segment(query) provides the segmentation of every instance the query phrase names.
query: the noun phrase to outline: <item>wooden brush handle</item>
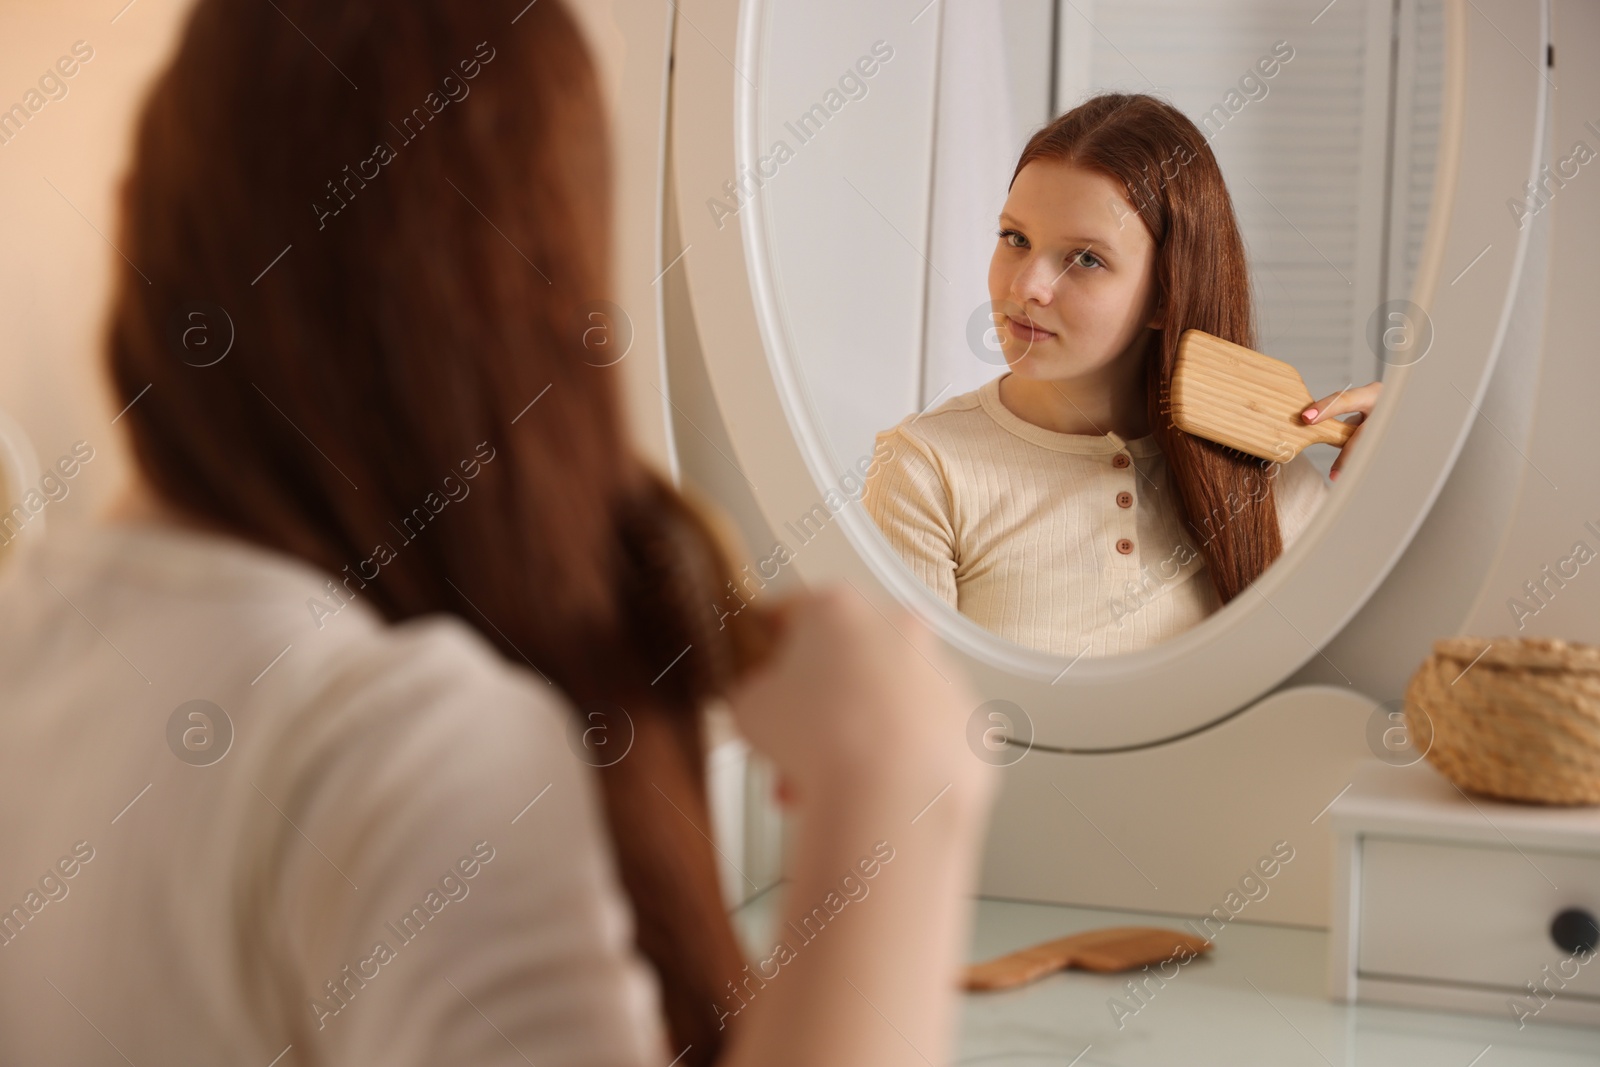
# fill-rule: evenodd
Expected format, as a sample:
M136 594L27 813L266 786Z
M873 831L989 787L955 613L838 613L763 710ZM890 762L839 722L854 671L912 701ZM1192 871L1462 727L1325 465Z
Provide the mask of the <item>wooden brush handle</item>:
M1346 444L1359 425L1343 421L1337 418L1330 418L1321 422L1307 426L1306 429L1315 436L1312 443L1323 443L1341 447Z

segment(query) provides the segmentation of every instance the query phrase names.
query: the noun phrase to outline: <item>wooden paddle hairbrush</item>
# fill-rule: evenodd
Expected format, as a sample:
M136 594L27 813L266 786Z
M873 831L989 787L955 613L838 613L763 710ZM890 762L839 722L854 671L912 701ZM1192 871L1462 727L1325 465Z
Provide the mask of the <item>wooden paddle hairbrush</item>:
M1181 335L1170 386L1161 403L1176 428L1262 459L1286 463L1309 445L1320 442L1343 447L1358 425L1333 419L1306 425L1299 416L1314 400L1294 366L1196 329L1188 329Z

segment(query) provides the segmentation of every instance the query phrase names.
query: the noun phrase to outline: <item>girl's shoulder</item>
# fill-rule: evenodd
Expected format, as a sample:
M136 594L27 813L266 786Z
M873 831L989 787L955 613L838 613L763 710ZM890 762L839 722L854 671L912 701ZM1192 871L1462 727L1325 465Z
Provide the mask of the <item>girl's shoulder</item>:
M1331 484L1305 453L1301 453L1282 466L1278 474L1274 491L1283 546L1286 550L1312 520L1331 488Z
M996 428L984 409L982 394L986 386L942 399L936 397L934 404L906 416L892 428L880 432L877 437L878 442L903 443L932 458L963 450L980 440L994 435Z

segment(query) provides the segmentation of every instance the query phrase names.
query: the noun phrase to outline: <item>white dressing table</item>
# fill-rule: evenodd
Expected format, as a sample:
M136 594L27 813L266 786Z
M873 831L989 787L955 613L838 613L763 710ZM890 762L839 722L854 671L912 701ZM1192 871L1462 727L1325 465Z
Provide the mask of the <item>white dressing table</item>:
M1285 107L1345 18L1350 55L1365 49L1361 91L1384 160L1408 127L1436 146L1431 196L1422 176L1366 166L1343 232L1358 234L1385 187L1416 188L1415 270L1377 238L1351 246L1351 277L1323 278L1333 292L1351 291L1348 351L1382 360L1385 395L1364 440L1311 531L1229 611L1155 650L1069 662L1010 646L949 611L897 561L861 509L817 503L847 497L841 477L879 429L957 389L932 351L949 342L957 360L988 362L961 330L983 295L983 252L933 242L936 141L975 145L938 106L993 87L962 72L992 69L958 46L1001 23L974 5L927 5L925 18L891 4L830 0L681 0L684 26L673 35L664 253L664 323L693 343L667 344L686 475L739 515L757 555L790 533L796 515L830 515L795 555L791 576L808 584L847 580L876 604L912 606L957 655L985 698L1015 705L1006 737L1035 753L1007 767L984 855L970 956L973 962L1077 931L1116 925L1180 924L1185 910L1210 906L1274 841L1290 841L1302 857L1251 916L1307 926L1230 922L1209 957L1187 965L1121 1027L1108 1004L1130 977L1061 972L1017 991L966 996L956 1063L1079 1066L1202 1065L1474 1067L1600 1064L1600 1031L1556 1021L1549 1010L1520 1029L1513 1017L1335 1002L1327 992L1333 835L1328 809L1375 750L1365 727L1401 694L1431 635L1456 632L1475 608L1527 470L1514 441L1527 436L1544 309L1547 212L1520 228L1504 202L1545 164L1553 78L1532 56L1552 56L1548 3L1382 0L1295 13L1284 31L1304 57L1243 124ZM1060 5L1065 61L1053 74L1052 115L1091 88L1147 89L1143 78L1122 83L1123 50L1148 45L1165 62L1172 25L1150 19L1148 4ZM776 175L760 161L845 64L879 39L894 47L894 60ZM1408 293L1410 318L1428 323L1439 356L1392 362L1365 338L1374 318ZM748 947L765 955L782 885L735 912ZM751 830L751 805L726 822L763 873L778 865L774 837ZM1296 188L1293 176L1268 178L1236 159L1239 189ZM946 284L971 296L949 323L929 298ZM1001 895L1143 908L1135 911L1001 900ZM1299 211L1254 204L1269 230ZM736 222L714 205L743 181ZM957 154L1010 161L1016 145ZM1258 125L1266 163L1287 158ZM1273 40L1255 25L1227 48ZM1194 104L1203 114L1215 79L1206 73ZM975 133L1002 127L979 105ZM1263 26L1291 9L1258 4ZM1090 85L1064 84L1059 71L1087 73ZM1333 262L1300 248L1312 273ZM1217 72L1234 70L1236 56L1221 49ZM725 874L736 893L750 864ZM1173 17L1210 7L1171 2ZM655 404L654 380L636 393Z
M1333 1003L1326 995L1328 936L1324 931L1234 921L1218 937L1210 956L1188 964L1119 1029L1108 1005L1130 976L1061 972L1014 991L966 995L956 1064L1018 1067L1297 1067L1571 1067L1600 1064L1600 1030L1533 1019L1520 1032L1514 1019ZM981 898L977 901L969 959L976 961L1076 931L1115 925L1174 925L1183 918ZM781 884L747 903L734 916L750 947L766 943L784 888Z

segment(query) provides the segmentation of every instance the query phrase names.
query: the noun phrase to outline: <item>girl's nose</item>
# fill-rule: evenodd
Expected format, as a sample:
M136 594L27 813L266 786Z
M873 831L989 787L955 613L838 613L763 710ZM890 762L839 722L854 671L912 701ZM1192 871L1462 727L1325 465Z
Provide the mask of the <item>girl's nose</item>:
M1049 264L1038 257L1031 257L1013 278L1012 295L1021 304L1032 302L1039 305L1048 305L1053 299L1053 288L1054 278L1049 269Z

